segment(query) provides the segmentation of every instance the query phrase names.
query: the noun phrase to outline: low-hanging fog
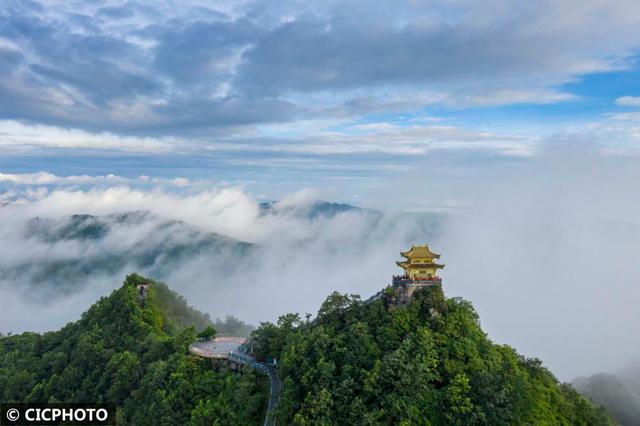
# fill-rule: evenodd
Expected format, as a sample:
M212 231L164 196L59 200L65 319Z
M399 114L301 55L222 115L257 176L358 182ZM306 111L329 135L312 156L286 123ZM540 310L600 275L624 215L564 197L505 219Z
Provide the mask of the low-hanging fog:
M561 155L537 158L500 170L503 178L470 181L447 189L463 198L458 207L444 214L401 214L402 208L385 209L385 196L370 201L373 210L355 209L328 215L305 214L315 198L305 190L279 200L269 212L262 211L258 200L242 189L231 187L191 193L135 189L128 186L16 191L0 211L0 269L24 271L24 275L0 281L0 333L54 329L78 317L95 300L120 284L133 269L129 264L116 272L99 272L71 290L58 295L41 282L34 288L25 266L57 259L77 259L95 252L126 252L142 246L199 237L192 232L215 233L258 245L244 255L224 251L211 256L199 253L162 272L161 278L187 298L191 304L215 317L232 314L255 324L287 312L314 313L331 290L361 294L364 299L389 283L391 275L401 272L395 265L401 250L426 239L447 266L442 273L446 295L464 297L474 303L485 330L493 340L513 346L523 354L538 357L563 380L600 371L612 371L640 353L638 334L640 289L640 200L638 188L640 172L632 160L596 155ZM61 220L72 214L106 215L134 211L147 211L151 214L136 226L112 223L108 235L100 240L71 240L49 241L25 236L28 219L37 217ZM429 185L422 189L419 175L392 183L398 189L392 196L430 199ZM166 228L165 221L180 220L186 225Z
M304 191L278 201L265 213L258 202L236 187L184 195L117 187L84 191L58 190L29 201L22 199L0 209L2 228L0 270L13 279L2 282L3 299L12 301L0 314L1 332L51 329L75 318L101 295L121 283L126 274L134 271L149 273L131 264L118 268L117 272L90 261L95 273L85 276L87 281L71 286L61 283L58 276L54 286L41 278L42 270L36 267L49 262L79 261L94 256L111 261L114 253L125 253L132 256L144 254L162 245L174 247L189 241L203 240L211 232L253 244L253 249L245 253L231 250L197 252L170 268L153 265L154 277L161 278L182 294L194 305L214 317L232 314L254 323L276 319L278 315L291 311L314 313L331 290L369 295L386 285L391 274L398 272L394 262L403 248L419 234L423 240L430 234L441 215L429 216L397 214L384 215L372 210L351 209L340 213L316 214L311 210L315 201ZM99 215L101 223L109 225L109 232L101 239L69 239L56 237L69 222L69 215L77 213ZM38 227L47 229L44 237L32 235L34 217L40 218ZM123 222L109 215L118 212L134 212L133 219ZM238 242L223 240L220 244L231 246ZM185 224L177 224L171 220L180 220ZM157 263L170 260L161 257Z

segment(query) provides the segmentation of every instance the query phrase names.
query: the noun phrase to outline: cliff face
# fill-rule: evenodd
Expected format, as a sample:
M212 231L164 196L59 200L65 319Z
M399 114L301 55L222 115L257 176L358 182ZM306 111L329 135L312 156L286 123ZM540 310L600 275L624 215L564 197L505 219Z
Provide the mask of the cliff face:
M440 284L425 285L423 284L403 284L405 285L394 286L390 287L383 292L382 293L382 297L386 306L403 306L409 304L413 298L414 293L418 290L420 290L430 286L436 286L441 288ZM436 314L437 310L432 307L432 314Z
M481 329L478 317L470 303L458 298L445 299L440 285L413 289L411 297L396 294L398 289L386 289L380 298L363 303L358 296L332 294L322 306L317 319L304 321L292 314L281 317L277 324L264 323L254 334L257 356L272 354L278 357L283 389L279 410L279 423L286 424L406 424L512 425L516 424L555 425L603 425L612 424L607 414L580 396L568 385L561 384L538 360L521 357L511 347L493 344Z

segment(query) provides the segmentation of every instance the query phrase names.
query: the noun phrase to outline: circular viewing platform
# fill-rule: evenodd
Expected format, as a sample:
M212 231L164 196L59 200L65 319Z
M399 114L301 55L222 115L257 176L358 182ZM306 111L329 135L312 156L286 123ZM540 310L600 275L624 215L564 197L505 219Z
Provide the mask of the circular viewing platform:
M220 336L208 341L201 341L193 343L189 347L189 351L193 354L203 357L210 358L228 359L231 353L238 352L240 347L246 342L246 339L232 336Z

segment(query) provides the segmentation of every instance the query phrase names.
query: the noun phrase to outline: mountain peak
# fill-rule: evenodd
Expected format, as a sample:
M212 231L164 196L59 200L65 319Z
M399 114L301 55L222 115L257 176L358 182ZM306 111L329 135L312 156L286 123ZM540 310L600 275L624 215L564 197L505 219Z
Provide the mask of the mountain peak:
M161 335L172 334L188 326L192 325L199 329L211 324L209 317L189 306L184 298L171 290L163 283L146 278L135 273L127 276L122 286L113 291L111 295L102 298L85 312L80 322L93 324L102 328L116 329L112 331L125 331L117 329L124 327L128 334L144 333L153 332Z
M84 313L81 319L55 331L43 334L31 333L0 337L0 401L18 401L30 403L54 403L111 402L117 404L117 424L150 424L151 419L157 422L161 415L162 424L211 424L213 419L225 419L224 424L256 424L261 417L266 393L266 379L254 373L234 374L228 371L214 371L209 362L188 354L187 346L195 340L195 329L211 324L207 316L188 306L185 300L163 284L133 273L125 278L123 285L99 300ZM225 405L212 404L218 397ZM140 298L140 288L145 289L144 299Z
M559 382L538 360L524 357L508 346L493 343L481 328L479 318L471 303L460 298L446 298L440 285L418 287L405 304L393 303L393 287L380 292L381 297L364 300L354 295L331 294L320 308L317 319L304 321L294 314L283 315L276 324L264 323L253 333L254 349L258 359L268 356L277 358L286 393L282 393L278 422L284 424L424 424L426 419L432 424L564 424L611 425L607 414L579 396L573 388Z

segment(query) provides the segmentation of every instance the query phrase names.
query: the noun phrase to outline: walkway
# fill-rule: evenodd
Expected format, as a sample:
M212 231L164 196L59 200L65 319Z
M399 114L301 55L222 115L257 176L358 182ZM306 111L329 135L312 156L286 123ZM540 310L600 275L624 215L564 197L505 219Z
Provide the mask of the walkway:
M190 345L189 350L192 354L207 358L216 359L227 359L233 362L247 365L260 371L269 376L270 386L270 392L267 410L264 423L265 426L274 426L276 422L274 414L281 392L281 382L275 368L270 364L257 361L254 357L244 352L246 339L230 336L222 336L209 341L196 342Z

